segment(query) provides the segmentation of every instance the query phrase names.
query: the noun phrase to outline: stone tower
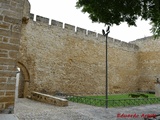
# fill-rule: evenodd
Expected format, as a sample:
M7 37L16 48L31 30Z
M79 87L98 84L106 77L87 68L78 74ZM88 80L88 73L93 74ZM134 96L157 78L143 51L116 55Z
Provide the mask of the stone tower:
M20 39L21 35L22 19L24 17L28 18L28 14L30 9L30 5L28 1L26 0L1 0L0 3L0 113L13 113L15 92L16 74L17 69L16 66L18 56Z

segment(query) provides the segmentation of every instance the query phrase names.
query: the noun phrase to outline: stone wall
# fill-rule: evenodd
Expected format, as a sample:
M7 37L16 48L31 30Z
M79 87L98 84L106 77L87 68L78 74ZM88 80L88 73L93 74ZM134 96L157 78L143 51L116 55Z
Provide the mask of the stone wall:
M139 48L138 46L132 44L126 43L122 41L115 40L111 42L109 40L109 49L108 62L109 66L108 67L109 71L108 76L109 74L109 93L123 93L134 92L138 90L137 84L138 78L138 71L137 67L138 64L137 55Z
M137 58L138 60L138 67L139 73L138 84L139 89L144 91L147 90L154 90L155 83L157 78L160 78L160 47L160 39L156 39L156 40L152 37L146 37L148 38L144 38L130 42L139 46L139 50Z
M78 27L76 29L74 26L66 24L53 20L51 21L51 25L48 25L49 19L40 16L36 16L36 21L33 21L34 16L35 15L31 14L30 20L27 25L23 25L21 42L20 47L20 51L21 57L19 60L19 62L23 63L27 68L30 74L31 80L30 78L29 92L34 91L46 92L52 94L58 92L73 94L71 93L84 95L103 94L105 93L105 80L106 72L105 68L106 64L105 59L105 37L99 34L98 35L94 32L83 29ZM108 45L109 51L108 55L109 71L109 93L116 93L132 91L136 91L137 71L137 56L138 46L109 38Z
M31 91L35 91L52 94L60 93L64 93L80 95L84 95L105 94L106 72L106 68L105 37L97 33L67 24L53 20L51 20L51 25L49 25L49 19L40 16L36 16L36 21L33 21L34 15L29 13L30 11L30 6L28 0L1 0L0 7L1 7L0 12L0 112L4 112L8 110L8 113L13 112L14 98L15 94L16 70L19 66L23 74L23 81L19 82L24 84L20 88L25 92L20 94L24 96L30 95ZM154 90L154 83L156 79L160 77L159 73L160 69L159 53L160 49L159 46L160 40L153 40L153 38L146 38L128 43L113 39L114 38L108 38L108 81L109 81L108 85L109 93L116 93L133 92L139 90ZM30 20L27 18L30 17Z
M14 99L15 93L16 73L16 67L17 57L19 49L19 43L21 35L21 30L23 11L25 12L24 5L27 4L29 5L28 1L20 0L1 0L0 3L0 112L8 113L12 113L13 111Z

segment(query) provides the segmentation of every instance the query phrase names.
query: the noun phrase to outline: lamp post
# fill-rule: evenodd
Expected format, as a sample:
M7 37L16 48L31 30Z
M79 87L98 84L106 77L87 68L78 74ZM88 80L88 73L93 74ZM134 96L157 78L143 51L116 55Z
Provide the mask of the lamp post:
M103 31L102 29L102 33L106 38L106 108L108 108L108 45L107 41L108 35L110 31L110 27L109 25L105 33L104 29Z

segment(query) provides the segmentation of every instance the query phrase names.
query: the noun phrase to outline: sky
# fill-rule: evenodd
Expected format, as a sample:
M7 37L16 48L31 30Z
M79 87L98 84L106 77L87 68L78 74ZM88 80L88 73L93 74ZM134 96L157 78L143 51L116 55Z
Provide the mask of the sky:
M78 9L75 7L76 3L77 0L29 0L29 1L31 5L31 13L52 19L65 23L69 24L89 30L99 33L102 33L102 29L106 29L107 28L104 24L92 23L92 22L89 18L87 13L83 13L82 14L81 9ZM137 27L127 27L129 26L125 23L120 24L119 26L113 25L110 29L109 37L110 37L124 41L128 42L131 41L141 38L153 35L150 32L151 26L149 25L149 21L142 21L139 19L136 24L137 24Z

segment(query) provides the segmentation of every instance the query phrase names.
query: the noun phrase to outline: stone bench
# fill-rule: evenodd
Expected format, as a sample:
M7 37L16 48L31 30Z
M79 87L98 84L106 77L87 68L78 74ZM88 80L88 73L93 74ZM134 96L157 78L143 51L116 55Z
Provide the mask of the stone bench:
M50 104L57 106L64 107L64 106L68 106L68 100L56 97L50 95L37 92L33 91L31 94L31 99L42 102Z

